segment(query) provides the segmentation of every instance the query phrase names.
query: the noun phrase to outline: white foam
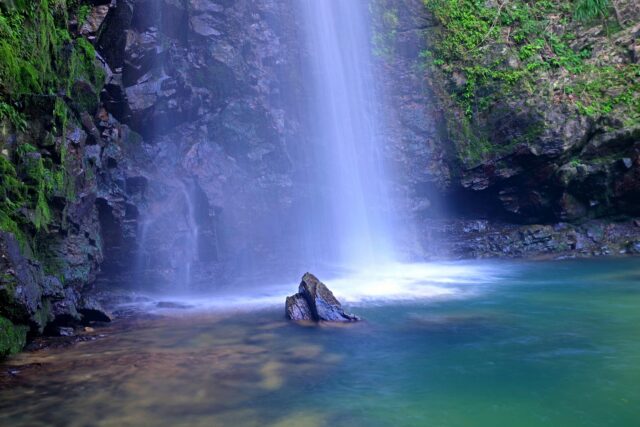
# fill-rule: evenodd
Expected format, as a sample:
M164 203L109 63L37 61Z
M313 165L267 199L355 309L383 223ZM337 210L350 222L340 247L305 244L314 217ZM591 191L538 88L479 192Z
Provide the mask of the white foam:
M482 291L488 285L495 282L505 271L505 265L498 266L488 262L458 263L391 263L356 271L346 271L332 276L326 272L319 277L333 292L339 300L346 304L358 306L403 301L469 297ZM162 300L180 303L191 306L193 310L249 310L282 306L286 296L297 292L298 281L287 283L275 283L271 285L259 284L212 295L192 297L167 297ZM163 312L184 311L180 309L156 309Z
M345 276L326 281L327 284L340 299L347 303L354 304L360 304L365 302L400 301L460 296L475 291L471 285L492 279L487 268L479 265L459 264L429 264L425 263L413 264L391 263L377 268L354 272Z

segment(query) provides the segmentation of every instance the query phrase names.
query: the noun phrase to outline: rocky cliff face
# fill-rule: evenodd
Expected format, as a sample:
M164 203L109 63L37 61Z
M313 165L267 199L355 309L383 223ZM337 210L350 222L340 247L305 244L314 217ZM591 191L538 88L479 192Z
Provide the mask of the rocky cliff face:
M94 281L105 256L105 240L116 238L125 253L135 239L135 227L130 226L137 215L136 201L139 197L138 175L129 165L128 158L135 158L139 137L126 126L120 123L100 105L98 97L105 76L91 44L81 36L78 21L89 10L62 3L55 8L44 2L3 4L0 24L2 35L1 86L1 125L2 131L0 163L2 167L0 214L0 315L3 319L0 353L15 350L4 338L23 343L27 333L56 332L57 327L90 321L96 304L81 295L83 288ZM121 225L118 236L109 234L107 218Z
M613 9L607 19L577 20L571 1L540 4L490 2L477 6L461 2L409 0L395 1L375 0L378 19L374 38L381 66L390 77L386 84L396 122L390 127L391 141L396 140L394 154L406 176L407 188L417 218L423 221L424 236L443 234L437 228L459 242L481 239L483 243L454 245L453 253L462 256L487 254L520 256L528 254L571 252L576 240L568 234L576 233L594 244L584 254L629 252L640 238L640 232L632 220L640 214L640 115L640 99L638 55L640 20L630 8L622 20ZM514 236L510 224L567 224L552 232L555 244L538 246L526 244L527 226ZM587 229L616 221L625 230L612 239L589 239ZM473 219L489 219L492 226L480 228L512 236L501 243L478 231L464 232L475 227ZM476 8L473 17L460 12L460 7ZM448 221L436 220L446 214Z
M300 116L294 106L300 85L296 72L298 58L294 21L288 2L275 1L123 0L73 3L53 9L44 1L24 6L11 4L2 9L1 32L14 35L17 41L30 40L20 29L24 22L66 35L64 40L40 40L46 51L61 78L25 83L11 73L8 60L0 64L2 99L0 106L2 125L2 191L0 247L0 278L1 354L20 347L28 331L35 334L84 321L88 321L95 302L83 299L83 292L99 276L131 286L175 284L193 280L220 280L222 265L266 262L287 250L275 245L277 235L288 232L292 224L287 215L291 212ZM21 67L29 70L36 59L25 52L12 52Z
M145 197L139 220L137 270L147 274L141 279L156 283L173 281L210 280L219 273L214 266L230 262L258 264L282 253L279 236L290 232L295 151L300 142L298 111L292 107L299 96L297 65L299 55L291 4L279 1L138 1L120 1L108 13L96 44L110 70L103 98L106 107L119 119L144 136L145 159L141 166L144 178ZM104 267L113 272L126 271L127 266L114 260Z

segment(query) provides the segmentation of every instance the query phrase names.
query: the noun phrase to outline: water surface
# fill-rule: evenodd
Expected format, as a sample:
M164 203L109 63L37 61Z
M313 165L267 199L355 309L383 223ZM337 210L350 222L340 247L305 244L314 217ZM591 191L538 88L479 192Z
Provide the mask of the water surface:
M0 425L23 426L298 426L440 426L444 427L549 426L637 427L640 423L640 264L637 259L547 262L452 264L442 267L417 268L400 280L404 285L396 288L390 275L385 279L390 288L367 299L362 291L347 295L351 309L366 319L364 323L342 326L306 326L285 322L282 305L273 306L271 292L265 291L266 299L244 311L239 296L226 312L217 305L196 305L197 310L158 310L155 316L117 322L97 331L105 336L64 349L51 349L15 356L2 366L3 374L0 391ZM334 279L337 295L349 286ZM419 270L425 280L407 280ZM427 292L420 292L421 285L433 287ZM428 277L429 268L438 273Z

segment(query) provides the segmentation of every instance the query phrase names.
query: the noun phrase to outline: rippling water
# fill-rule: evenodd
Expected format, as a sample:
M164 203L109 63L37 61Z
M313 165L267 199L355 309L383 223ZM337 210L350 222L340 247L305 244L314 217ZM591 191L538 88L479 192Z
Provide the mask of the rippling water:
M638 259L516 263L484 263L396 266L326 281L366 322L341 326L302 326L283 321L283 298L295 285L264 286L257 300L240 295L213 303L204 298L190 299L193 310L157 310L155 316L117 322L97 331L105 336L64 349L51 349L14 356L0 368L5 373L0 384L0 425L23 426L297 426L440 426L445 427L492 426L594 426L637 427L640 423L640 263Z

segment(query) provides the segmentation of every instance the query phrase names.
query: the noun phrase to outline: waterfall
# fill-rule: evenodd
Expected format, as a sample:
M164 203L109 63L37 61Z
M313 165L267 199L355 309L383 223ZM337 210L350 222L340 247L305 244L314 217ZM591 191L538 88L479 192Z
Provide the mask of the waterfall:
M394 256L392 216L388 193L388 178L382 158L381 117L377 110L380 99L376 91L372 71L368 2L356 0L303 0L300 5L308 52L311 81L312 151L310 184L314 215L306 224L311 247L316 248L315 258L327 262L366 266L392 260Z
M198 248L199 228L196 216L196 212L194 200L195 196L194 184L189 184L182 182L181 191L186 209L185 216L185 225L186 225L184 245L182 253L178 255L183 267L183 283L187 290L191 287L192 279L192 269L194 264L198 259Z
M144 285L147 281L147 270L149 267L149 260L148 245L149 229L152 222L149 218L142 218L138 224L137 236L138 246L134 267L137 282Z
M193 283L194 268L201 259L200 246L201 233L196 201L197 184L191 179L176 180L176 187L169 187L169 198L147 208L138 225L138 253L134 263L137 281L144 286L155 285L159 277L163 277L173 283L174 290L191 290Z

